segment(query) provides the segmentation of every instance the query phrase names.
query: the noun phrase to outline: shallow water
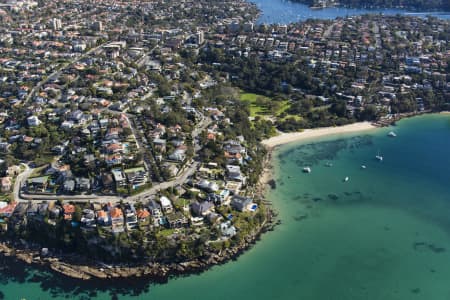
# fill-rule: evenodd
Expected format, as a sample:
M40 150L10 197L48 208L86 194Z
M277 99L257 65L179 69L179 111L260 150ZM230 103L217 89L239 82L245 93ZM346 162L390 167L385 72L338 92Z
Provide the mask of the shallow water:
M281 147L275 154L274 166L277 188L268 192L283 222L275 231L265 234L260 242L237 260L198 275L170 280L168 284L154 284L133 280L107 286L96 283L86 286L42 271L23 272L23 265L17 265L2 273L0 289L5 299L194 299L316 299L320 300L379 299L425 299L442 300L450 298L450 171L450 115L430 115L401 121L397 127L376 130L369 133L338 136ZM311 174L301 173L305 163L312 167ZM398 135L395 139L386 136L393 129ZM384 158L383 162L376 161L375 156L379 152ZM342 181L348 175L349 181ZM360 168L363 163L367 169Z

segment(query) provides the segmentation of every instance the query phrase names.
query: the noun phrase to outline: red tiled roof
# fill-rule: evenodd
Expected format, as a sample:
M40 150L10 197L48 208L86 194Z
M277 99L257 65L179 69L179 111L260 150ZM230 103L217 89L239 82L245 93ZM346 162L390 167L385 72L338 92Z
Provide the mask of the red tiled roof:
M73 214L75 211L75 206L71 204L65 204L64 206L63 204L64 213L67 214Z
M122 210L116 207L112 209L111 212L111 217L113 218L117 218L123 216L123 214Z
M142 209L138 209L140 210L137 210L137 217L140 219L144 219L150 216L150 213L146 210Z

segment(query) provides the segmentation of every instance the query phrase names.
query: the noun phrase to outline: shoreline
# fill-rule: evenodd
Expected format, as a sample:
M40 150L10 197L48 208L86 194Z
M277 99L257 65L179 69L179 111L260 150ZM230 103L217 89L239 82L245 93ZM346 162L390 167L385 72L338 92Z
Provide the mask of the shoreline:
M278 135L264 140L260 142L269 149L269 150L278 146L279 146L295 142L299 142L304 140L338 134L361 132L375 129L380 128L369 122L360 122L341 126L331 127L327 127L311 129L305 129L304 131L298 132L282 133Z
M130 264L117 264L109 265L99 262L89 262L84 258L70 253L59 255L54 255L42 256L40 249L30 249L26 247L17 247L4 240L0 241L0 254L3 258L40 268L77 280L85 281L96 280L102 280L134 278L143 278L148 279L153 282L166 283L170 277L175 276L197 274L204 272L214 266L224 264L235 260L250 249L260 240L261 235L269 231L273 231L275 226L279 224L276 219L276 215L271 208L267 208L267 217L265 221L242 241L239 245L222 250L218 252L208 251L207 255L186 261L169 263L159 262L146 262Z
M207 270L213 266L224 264L236 259L254 245L265 232L274 230L275 226L281 223L277 216L277 212L272 206L272 201L266 197L269 189L277 189L273 181L274 177L273 153L278 146L310 139L334 135L367 131L381 128L369 122L360 122L342 126L307 129L301 132L282 133L277 136L261 141L267 152L263 161L262 170L258 182L253 186L255 194L263 204L268 204L266 220L248 236L244 240L241 244L223 250L218 253L210 252L205 256L188 261L171 263L151 262L139 264L106 266L99 263L88 262L84 259L75 255L41 256L39 249L27 249L27 247L17 247L5 241L0 241L0 255L6 258L43 268L74 279L83 280L101 280L127 278L146 278L152 281L163 283L173 276L196 274ZM447 110L438 114L450 114Z

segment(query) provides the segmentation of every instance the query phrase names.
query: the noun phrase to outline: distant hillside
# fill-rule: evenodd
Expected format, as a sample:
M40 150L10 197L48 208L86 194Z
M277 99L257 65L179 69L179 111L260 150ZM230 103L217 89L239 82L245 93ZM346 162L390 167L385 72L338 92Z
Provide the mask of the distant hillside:
M298 2L306 4L310 6L314 6L321 7L324 3L327 7L335 2L343 6L354 7L386 7L384 8L403 7L408 8L416 10L441 10L450 11L450 0L334 0L293 0L294 2Z

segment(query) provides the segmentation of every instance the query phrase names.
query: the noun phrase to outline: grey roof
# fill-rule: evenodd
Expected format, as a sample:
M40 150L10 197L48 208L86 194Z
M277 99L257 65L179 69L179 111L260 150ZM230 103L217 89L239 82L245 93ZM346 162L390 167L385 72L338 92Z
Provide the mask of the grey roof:
M238 195L234 195L231 202L231 206L236 209L241 211L245 209L244 208L252 202L252 200L251 198L243 197Z
M210 202L205 202L207 201L199 203L200 202L194 202L191 206L194 213L198 215L201 215L205 213L215 206Z

